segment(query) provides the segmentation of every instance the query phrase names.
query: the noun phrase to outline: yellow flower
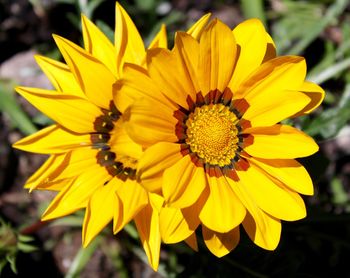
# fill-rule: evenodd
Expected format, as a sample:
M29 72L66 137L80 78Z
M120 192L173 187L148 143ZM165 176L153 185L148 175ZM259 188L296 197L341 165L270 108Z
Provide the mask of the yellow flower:
M51 155L43 165L27 182L25 187L30 189L51 190L59 192L45 212L42 219L49 220L70 214L82 208L86 208L82 234L83 245L87 246L96 235L113 219L113 229L115 234L134 218L143 245L152 267L157 270L161 240L159 229L159 212L164 200L156 194L148 193L140 184L136 178L138 161L142 153L142 147L131 140L124 129L121 114L113 102L113 84L122 76L124 64L132 63L145 67L145 50L143 42L135 26L123 8L117 2L116 7L116 25L114 46L108 39L89 19L82 15L82 26L84 42L84 49L62 37L53 36L67 64L61 63L45 57L37 56L36 60L57 90L46 90L35 88L17 87L17 92L57 123L15 143L14 147L22 150ZM150 48L167 47L166 27L162 26L160 31L151 43ZM199 34L209 18L205 16L194 25L188 32L194 35Z
M189 237L188 241L195 240L194 230L201 224L204 241L211 252L220 257L228 253L238 244L240 223L257 246L270 250L275 249L280 239L281 220L294 221L306 216L305 204L299 194L313 195L312 182L306 170L295 158L309 156L318 150L317 144L308 136L295 128L279 123L284 119L309 113L320 104L324 96L323 90L315 84L305 81L306 65L303 57L291 56L276 57L274 43L259 20L253 19L243 22L232 31L224 24L215 18L204 30L200 36L194 37L181 31L176 34L174 50L152 49L147 52L147 71L137 66L126 67L124 77L116 84L115 103L122 112L126 130L133 140L147 149L138 162L137 170L140 180L147 190L164 196L166 204L160 214L161 238L168 243L181 241Z

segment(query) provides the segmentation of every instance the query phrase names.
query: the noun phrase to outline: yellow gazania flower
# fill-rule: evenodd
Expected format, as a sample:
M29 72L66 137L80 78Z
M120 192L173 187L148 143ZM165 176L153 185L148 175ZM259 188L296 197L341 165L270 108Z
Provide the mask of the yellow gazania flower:
M43 165L27 182L25 187L30 189L51 190L59 192L45 212L42 219L48 220L67 215L82 208L86 208L82 234L83 245L87 246L96 235L113 219L114 234L121 230L125 224L134 219L151 266L157 270L160 250L159 212L164 200L157 195L148 193L136 179L137 164L142 152L141 146L133 142L125 132L121 115L113 103L112 90L113 84L122 76L124 64L133 63L145 67L145 50L143 42L135 26L123 8L117 2L116 7L116 25L114 46L90 20L82 15L82 26L84 42L84 49L62 37L53 36L67 64L61 63L45 57L37 56L36 60L51 81L56 91L21 87L15 90L57 123L44 129L15 143L13 147L27 151L51 155ZM166 28L162 26L161 30L150 44L150 48L159 47L167 47ZM187 32L197 36L208 19L206 15Z
M259 20L251 19L240 24L232 31L219 20L213 20L204 30L199 38L180 32L176 33L174 50L170 51L165 49L152 49L147 52L147 72L136 66L126 68L124 76L118 83L114 101L122 113L128 135L146 149L138 164L138 174L143 184L149 191L163 195L167 204L160 215L161 234L164 241L169 243L181 241L190 236L189 241L195 242L194 230L201 224L204 241L211 252L220 257L231 251L239 242L239 227L241 223L255 244L269 250L275 249L280 239L281 220L294 221L306 216L305 204L299 194L313 195L312 181L304 167L294 159L314 154L319 148L312 138L292 127L280 123L283 119L309 113L320 104L325 93L318 85L305 81L306 65L303 57L291 56L276 57L274 43Z

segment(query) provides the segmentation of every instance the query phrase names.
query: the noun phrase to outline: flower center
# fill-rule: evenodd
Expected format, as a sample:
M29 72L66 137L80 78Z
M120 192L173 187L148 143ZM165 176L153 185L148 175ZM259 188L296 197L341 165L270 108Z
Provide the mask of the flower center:
M186 142L190 147L191 151L195 153L207 163L211 165L217 165L221 167L231 164L232 159L235 157L238 146L239 140L237 127L238 119L236 115L226 106L222 104L211 104L195 108L194 112L190 114L186 122L187 129L185 134L187 135Z
M102 114L95 119L94 126L96 132L90 134L92 144L92 148L99 149L97 153L97 163L106 168L107 172L113 177L116 177L125 181L127 179L135 179L136 175L137 159L129 156L130 151L126 151L123 149L133 149L132 154L136 157L140 156L141 147L132 142L126 134L122 126L120 115L121 115L112 102L111 102L109 110L103 109ZM124 148L119 149L115 146L123 146Z
M203 167L206 173L211 177L219 177L223 175L236 181L239 180L236 170L244 171L250 168L245 156L244 148L253 143L253 137L242 133L245 129L251 127L250 122L244 119L243 116L249 105L244 98L238 99L233 99L233 94L228 87L222 92L216 89L209 92L204 96L201 92L196 93L195 99L188 95L186 99L188 108L180 106L178 110L174 111L173 115L178 121L175 126L175 133L178 139L177 143L180 144L181 154L184 156L189 155L192 163L198 167Z

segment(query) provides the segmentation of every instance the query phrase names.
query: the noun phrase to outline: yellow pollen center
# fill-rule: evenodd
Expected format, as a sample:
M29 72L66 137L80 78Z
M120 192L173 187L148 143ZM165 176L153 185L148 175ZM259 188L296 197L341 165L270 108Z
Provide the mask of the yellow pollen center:
M221 167L231 164L231 160L235 157L238 146L239 139L238 138L238 131L236 125L238 120L235 114L230 111L228 107L221 104L212 104L196 108L192 114L191 113L186 123L187 129L186 133L187 137L186 142L190 147L191 151L195 153L207 163L211 165L217 165Z

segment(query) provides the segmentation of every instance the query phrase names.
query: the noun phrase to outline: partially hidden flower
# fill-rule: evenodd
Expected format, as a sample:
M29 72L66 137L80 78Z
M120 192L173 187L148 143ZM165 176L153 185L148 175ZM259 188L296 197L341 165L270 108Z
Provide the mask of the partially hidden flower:
M25 186L31 191L35 189L59 191L56 196L44 213L42 220L50 220L70 214L82 208L86 208L82 234L83 245L87 246L96 235L109 223L113 220L113 231L117 234L129 221L134 220L151 266L156 270L158 265L161 240L159 230L159 211L163 201L161 197L145 190L136 178L138 161L142 154L142 147L131 140L123 127L122 115L113 102L112 86L123 74L123 66L129 62L145 68L145 57L146 51L141 37L134 24L123 8L117 2L116 13L115 41L114 46L106 37L90 20L82 15L82 27L84 43L84 49L62 37L53 35L66 64L41 56L36 56L36 60L56 90L47 90L35 88L19 87L15 90L56 123L15 143L14 147L26 151L50 155L50 157L34 175L30 177ZM163 26L150 45L150 48L159 47L167 48L166 28ZM207 16L198 21L188 32L194 35L199 32L207 21Z
M274 43L259 20L253 19L245 21L232 30L216 18L196 37L177 31L174 49L149 49L146 56L147 70L137 66L126 66L123 78L115 84L115 102L125 121L125 127L130 137L146 149L139 161L137 168L138 178L147 190L163 196L166 202L160 213L160 230L163 241L173 243L186 239L195 244L195 231L200 225L205 243L211 252L220 257L231 251L239 242L241 225L255 244L269 250L275 249L280 239L281 220L292 221L306 217L306 209L300 194L313 195L313 184L305 168L295 159L308 156L316 152L319 148L312 138L295 128L281 123L285 119L311 113L323 100L324 92L318 85L305 81L306 64L302 56L276 56Z

